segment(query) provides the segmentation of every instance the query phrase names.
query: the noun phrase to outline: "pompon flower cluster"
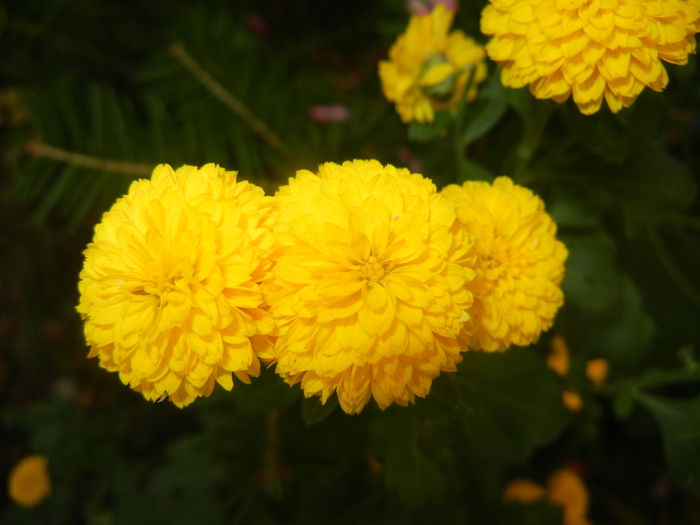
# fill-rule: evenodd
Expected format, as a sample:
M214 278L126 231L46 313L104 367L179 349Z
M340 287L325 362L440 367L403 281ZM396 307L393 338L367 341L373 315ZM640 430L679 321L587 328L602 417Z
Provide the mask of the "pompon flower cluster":
M78 309L84 319L89 355L150 401L167 398L180 408L211 393L216 383L229 391L237 380L247 382L259 373L261 363L275 365L277 373L291 384L299 383L306 396L320 396L323 403L335 392L345 413L359 413L372 397L382 410L392 404L406 405L428 394L433 380L442 372L454 371L465 350L493 351L531 343L550 326L563 299L560 287L567 251L555 237L556 227L539 198L502 176L492 183L470 182L440 190L424 176L371 160L357 160L341 164L325 163L315 172L301 170L271 198L255 185L237 179L237 173L209 163L201 168L157 166L149 180L137 180L103 217L85 254Z

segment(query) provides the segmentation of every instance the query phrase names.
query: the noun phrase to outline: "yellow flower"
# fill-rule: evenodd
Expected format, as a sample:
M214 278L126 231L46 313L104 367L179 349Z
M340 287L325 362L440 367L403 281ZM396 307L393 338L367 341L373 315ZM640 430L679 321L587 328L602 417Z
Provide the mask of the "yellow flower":
M465 323L461 338L469 347L492 351L506 349L510 344L527 345L536 341L541 333L552 325L555 314L563 302L563 295L559 285L562 279L567 251L564 245L555 238L556 225L545 211L543 201L526 188L516 185L507 177L498 177L492 185L485 182L466 182L461 186L449 185L441 191L456 205L458 225L475 238L474 251L476 258L477 278L471 287L474 292L474 305L470 313L472 318Z
M17 504L24 507L32 507L38 504L50 494L51 490L51 485L47 467L48 460L43 456L37 455L31 455L22 459L12 470L9 476L8 483L8 492L11 499Z
M276 193L279 214L275 231L278 244L276 264L264 288L266 299L278 324L278 339L270 357L277 362L276 371L291 384L300 383L306 396L319 395L324 404L334 390L345 413L359 413L372 396L382 410L393 403L404 405L428 394L433 379L442 371L453 371L461 356L457 337L472 300L466 287L474 272L459 262L468 257L472 239L463 233L450 231L455 222L454 207L435 190L435 186L423 176L374 161L358 160L341 164L324 163L316 174L303 169Z
M502 496L502 501L506 502L529 503L542 499L546 496L546 490L540 485L531 480L525 479L515 479L510 482L504 490Z
M568 390L564 390L562 393L562 402L570 411L575 412L580 412L583 407L583 401L579 393L574 391Z
M606 379L609 371L609 363L606 359L600 358L590 359L586 364L586 375L595 386L602 386Z
M517 479L510 482L502 494L502 501L526 504L541 500L545 498L552 504L563 508L563 525L588 525L587 514L589 503L589 497L586 488L578 474L573 469L563 468L553 473L549 478L546 488L529 479Z
M90 357L98 357L102 367L119 373L120 379L149 400L168 398L179 408L211 393L216 382L229 391L233 387L232 373L245 382L259 373L259 362L256 352L270 345L269 337L274 325L271 316L262 307L260 284L271 266L268 257L273 247L270 222L273 198L264 196L263 190L247 182L236 182L237 174L212 164L202 167L184 166L175 171L167 164L156 167L150 179L133 182L127 195L119 199L96 227L93 241L87 248L79 287L81 296L78 309L85 321L85 337L91 348Z
M548 498L551 503L563 507L564 513L564 525L588 525L586 517L589 503L589 497L586 488L578 474L571 469L565 468L557 471L550 476L548 480Z
M485 35L493 35L486 48L490 57L502 67L501 81L507 87L518 88L528 85L532 94L539 99L551 98L561 103L571 95L582 113L591 114L599 110L604 97L612 113L631 105L645 86L659 92L668 84L668 77L661 60L674 64L685 64L689 53L695 52L695 33L700 30L700 0L491 0L482 12L481 29Z
M396 41L389 50L389 59L379 62L379 74L385 98L396 104L396 108L403 122L431 122L434 118L434 111L451 109L458 105L469 78L473 74L472 86L466 96L467 101L476 98L476 85L486 78L485 53L484 48L458 30L448 33L455 13L446 10L444 5L438 5L427 15L411 17L407 30Z
M561 377L567 376L570 363L569 350L568 346L564 338L559 335L554 335L551 340L550 345L550 352L547 358L547 366Z

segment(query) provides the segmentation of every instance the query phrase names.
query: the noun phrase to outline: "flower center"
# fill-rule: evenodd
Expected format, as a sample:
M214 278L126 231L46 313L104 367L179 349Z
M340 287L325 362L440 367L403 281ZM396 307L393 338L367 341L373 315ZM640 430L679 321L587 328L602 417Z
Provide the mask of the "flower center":
M385 272L384 266L382 264L376 256L369 256L360 268L360 272L363 279L368 281L375 282L380 280L384 276Z
M499 266L499 262L494 254L482 254L481 257L482 266L486 268L491 269L495 268Z
M423 64L419 76L420 81L422 85L421 90L425 96L437 99L449 99L453 94L456 86L457 74L452 67L446 68L448 75L444 71L440 74L435 76L441 69L450 64L449 59L442 53L438 53L429 57Z

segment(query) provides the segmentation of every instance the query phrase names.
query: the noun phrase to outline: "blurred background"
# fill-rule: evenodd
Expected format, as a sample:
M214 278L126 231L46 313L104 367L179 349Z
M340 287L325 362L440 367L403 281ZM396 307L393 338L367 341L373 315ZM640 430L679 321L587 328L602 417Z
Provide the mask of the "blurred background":
M542 478L566 465L584 478L591 501L589 520L594 523L647 524L700 523L700 396L696 355L700 338L700 220L696 191L700 162L700 77L695 56L687 67L667 66L672 82L663 94L645 92L631 108L613 116L606 110L585 118L569 104L559 105L517 181L542 195L570 251L564 288L567 300L555 326L535 347L496 355L466 355L458 379L438 378L429 397L406 410L396 406L382 413L372 404L359 416L345 416L332 399L325 407L283 383L269 369L251 386L237 385L232 394L219 391L181 411L168 403L150 404L88 358L76 307L82 252L101 216L136 177L147 176L154 165L218 163L272 192L299 168L315 169L321 162L371 157L431 176L437 186L510 172L538 104L527 92L501 89L495 64L473 111L483 125L474 134L468 161L457 159L449 129L407 130L381 92L376 65L407 24L409 13L403 0L340 2L313 0L142 2L135 0L10 0L0 3L0 465L0 484L23 456L40 453L48 458L52 494L31 510L18 507L4 492L0 499L0 523L476 523L562 523L562 510L545 504L525 509L502 504L500 495L509 478ZM561 378L546 367L546 358L553 333L565 339L572 355L569 377ZM478 16L486 1L463 1L454 25L481 42ZM585 376L585 362L602 357L611 365L606 386L596 388ZM573 412L561 404L562 388L579 392L583 407Z

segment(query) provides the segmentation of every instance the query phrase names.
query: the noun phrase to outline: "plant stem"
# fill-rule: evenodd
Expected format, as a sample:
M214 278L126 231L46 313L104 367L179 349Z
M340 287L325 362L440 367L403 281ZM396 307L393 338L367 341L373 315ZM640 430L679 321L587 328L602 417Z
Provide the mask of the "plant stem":
M552 102L548 101L536 101L534 117L533 122L529 122L525 130L521 141L516 152L516 165L513 174L513 179L521 181L526 171L527 166L535 154L540 144L541 139L550 117L553 112L554 106Z
M85 155L81 153L69 151L46 144L37 139L33 139L28 142L25 147L30 156L47 158L76 166L125 175L134 176L149 176L153 169L153 166L145 164L130 162L107 159Z
M672 215L667 221L670 222L677 226L690 228L700 230L700 218L682 214Z
M267 488L272 495L279 495L281 491L279 472L279 436L278 427L279 411L276 409L272 409L266 414L265 423L265 446L263 452L264 477Z
M194 59L181 43L173 43L169 49L170 53L216 98L226 105L229 109L243 120L264 140L274 149L285 156L289 156L289 150L285 147L280 139L269 127L235 96L225 88L207 71Z
M461 169L465 162L466 150L470 144L464 141L462 136L463 126L462 126L465 116L466 101L468 94L472 88L476 74L476 67L474 66L470 72L465 85L460 95L454 122L455 126L455 139L454 143L457 167L457 171L461 174Z
M651 389L663 386L692 381L700 381L700 374L695 370L680 369L676 370L660 371L657 373L630 379L622 379L600 387L595 390L603 393L616 394L622 392L635 392L644 389Z

